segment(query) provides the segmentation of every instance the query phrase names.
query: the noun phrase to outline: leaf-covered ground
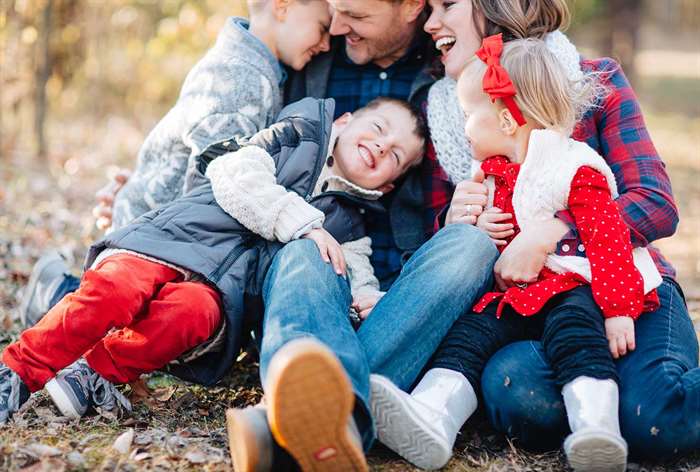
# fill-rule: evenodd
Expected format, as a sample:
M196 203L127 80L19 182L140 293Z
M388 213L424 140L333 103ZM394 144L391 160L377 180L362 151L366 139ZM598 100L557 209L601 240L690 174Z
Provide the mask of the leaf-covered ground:
M256 363L247 355L221 386L208 389L183 383L163 375L155 375L144 385L124 388L136 406L132 416L120 418L96 415L74 422L61 417L44 394L36 395L18 414L14 423L0 428L0 470L60 471L65 470L231 470L223 414L227 407L256 404L260 397ZM104 182L105 172L113 171L112 165L130 165L149 123L133 123L112 116L97 126L84 120L66 121L52 128L50 157L43 163L30 158L21 146L9 150L0 148L0 347L17 337L18 327L15 319L18 302L34 261L46 247L56 247L64 253L77 273L86 248L99 235L90 214L94 193ZM680 279L690 298L691 313L696 320L700 319L698 283L700 270L700 161L697 150L697 138L700 134L700 119L665 115L652 115L649 120L653 135L668 165L683 220L677 235L659 244L679 269ZM541 455L528 453L507 442L480 418L476 418L463 430L447 471L548 471L567 470L559 452ZM700 470L700 454L658 464L630 464L630 471ZM412 470L410 466L379 445L369 455L372 470L383 471Z

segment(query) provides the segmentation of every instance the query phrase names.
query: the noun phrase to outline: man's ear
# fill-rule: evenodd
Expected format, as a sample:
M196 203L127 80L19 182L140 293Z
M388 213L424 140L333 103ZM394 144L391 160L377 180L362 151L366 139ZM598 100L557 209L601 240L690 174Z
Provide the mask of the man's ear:
M286 19L288 8L290 4L293 0L273 0L273 9L275 18L278 22L282 22Z
M404 0L400 6L402 13L403 18L406 22L410 23L416 21L421 14L425 10L426 4L426 0Z
M384 194L386 194L392 191L395 187L393 183L387 183L377 188L376 190L380 191Z
M501 130L506 135L510 136L514 135L517 130L519 126L509 110L507 108L503 108L498 112L499 118L499 122Z

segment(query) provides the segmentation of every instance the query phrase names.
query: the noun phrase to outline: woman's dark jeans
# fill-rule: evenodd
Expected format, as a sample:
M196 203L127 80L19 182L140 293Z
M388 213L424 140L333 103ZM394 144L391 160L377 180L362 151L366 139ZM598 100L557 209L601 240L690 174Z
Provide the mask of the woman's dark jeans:
M700 369L698 365L698 343L680 287L672 279L666 279L658 289L661 306L656 311L642 314L635 324L636 349L615 362L619 377L620 395L620 418L622 433L629 445L631 457L657 459L700 450ZM558 448L569 430L557 375L550 362L543 341L520 341L501 349L489 361L482 376L482 390L487 413L494 426L524 447L541 450Z
M466 313L457 320L435 354L431 366L460 371L467 379L478 393L484 368L491 357L501 348L515 341L525 339L541 339L546 357L554 367L556 384L560 387L580 376L617 380L617 375L605 335L603 314L594 300L589 286L581 286L552 298L537 315L525 318L507 306L499 320L495 315L497 303L491 303L483 313Z

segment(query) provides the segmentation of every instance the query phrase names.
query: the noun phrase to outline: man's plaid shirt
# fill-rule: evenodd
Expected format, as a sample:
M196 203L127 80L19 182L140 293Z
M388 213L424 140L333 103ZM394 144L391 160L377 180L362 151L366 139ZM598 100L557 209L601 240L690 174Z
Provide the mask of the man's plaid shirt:
M635 247L648 245L655 240L670 236L675 232L679 219L678 211L673 198L670 181L664 165L653 144L645 125L637 98L619 65L614 60L606 58L595 60L584 60L581 67L600 73L601 80L610 92L595 109L590 110L578 124L572 138L585 142L605 158L615 175L620 196L617 200L618 207L631 232L632 243ZM454 192L454 187L438 163L434 149L430 146L424 164L424 194L426 201L426 224L429 231L434 232L440 227L438 215L443 214ZM557 253L565 255L580 255L578 237L573 230L558 246ZM648 247L662 275L675 277L675 270L656 248ZM573 219L566 211L556 215L573 227Z

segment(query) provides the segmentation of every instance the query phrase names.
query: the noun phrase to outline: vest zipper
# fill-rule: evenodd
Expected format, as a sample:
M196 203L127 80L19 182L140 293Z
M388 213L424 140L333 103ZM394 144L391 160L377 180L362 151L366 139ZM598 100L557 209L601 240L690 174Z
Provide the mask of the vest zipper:
M319 108L321 136L321 145L319 151L322 158L328 148L328 143L326 142L325 125L325 99L319 99ZM316 158L316 165L314 171L312 184L304 197L304 199L307 203L311 201L313 189L314 189L320 175L322 168L325 163L325 159L321 158Z
M233 264L248 247L248 239L243 239L240 244L229 252L223 262L213 274L209 278L213 283L217 284L224 273L225 273L230 269Z

